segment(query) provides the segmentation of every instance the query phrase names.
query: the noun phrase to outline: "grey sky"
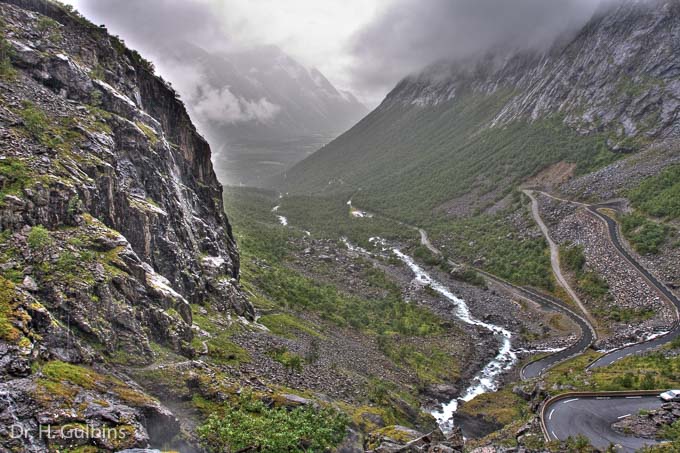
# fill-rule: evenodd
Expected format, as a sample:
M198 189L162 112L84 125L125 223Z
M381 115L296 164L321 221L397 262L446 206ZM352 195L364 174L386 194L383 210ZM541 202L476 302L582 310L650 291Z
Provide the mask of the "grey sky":
M210 50L236 50L264 44L275 44L307 66L319 68L337 87L352 91L370 107L374 107L401 78L436 60L468 56L502 45L514 47L541 46L551 43L558 34L573 27L583 25L595 8L599 0L217 0L67 0L95 22L107 24L112 32L120 35L130 44L152 58L159 40L169 44L175 39L184 39Z

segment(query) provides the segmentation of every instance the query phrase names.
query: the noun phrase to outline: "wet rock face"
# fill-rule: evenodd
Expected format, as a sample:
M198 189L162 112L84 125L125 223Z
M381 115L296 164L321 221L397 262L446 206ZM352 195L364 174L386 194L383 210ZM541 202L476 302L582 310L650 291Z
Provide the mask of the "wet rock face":
M160 445L178 434L179 426L174 416L115 369L120 365L145 365L154 361L154 345L161 345L187 357L194 356L191 303L207 305L253 319L253 308L238 288L239 254L222 203L222 190L212 169L209 145L196 131L175 92L152 72L152 66L102 29L52 3L41 0L0 0L1 44L11 48L9 70L0 71L0 419L5 427L16 424L33 433L40 425L61 426L68 423L123 430L128 440L117 443L105 438L97 445L104 451ZM26 452L65 447L56 440L54 446L35 436L18 441L0 429L0 450L27 442Z

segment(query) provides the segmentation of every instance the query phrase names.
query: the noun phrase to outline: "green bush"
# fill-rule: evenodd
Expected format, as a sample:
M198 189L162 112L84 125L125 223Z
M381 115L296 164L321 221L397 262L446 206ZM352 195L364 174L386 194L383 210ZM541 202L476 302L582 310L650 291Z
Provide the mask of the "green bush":
M561 264L565 269L574 273L578 276L581 274L585 265L586 261L582 246L574 245L568 246L560 246L560 260Z
M50 122L45 113L30 102L24 100L23 104L23 108L20 113L24 123L24 127L29 133L34 138L41 141L50 128Z
M680 420L679 420L672 423L674 424L663 426L660 432L660 436L662 439L676 442L680 442Z
M51 239L49 231L41 225L39 225L31 228L27 238L27 242L30 248L36 251L40 251L44 249L51 244Z
M289 410L285 408L272 408L246 394L240 400L237 406L226 407L223 413L211 415L205 423L197 430L203 445L208 451L218 453L239 451L249 449L256 451L276 453L295 452L326 452L343 440L348 420L345 415L329 408L317 409L305 406Z
M24 162L15 158L9 158L0 160L0 204L1 206L6 195L20 195L22 191L30 181L30 173L28 168Z
M609 291L609 287L606 281L594 272L585 272L578 280L578 285L580 290L592 299L597 300L601 299L607 295Z
M0 18L0 78L5 79L13 79L16 75L16 71L13 66L11 60L13 53L13 49L5 37L5 23Z
M275 348L270 352L270 356L275 360L285 366L288 371L293 372L301 372L303 368L303 361L302 357L296 354L289 351L285 348Z
M436 266L441 264L443 260L442 257L433 253L426 247L422 245L417 245L413 251L413 256L418 260L430 266Z

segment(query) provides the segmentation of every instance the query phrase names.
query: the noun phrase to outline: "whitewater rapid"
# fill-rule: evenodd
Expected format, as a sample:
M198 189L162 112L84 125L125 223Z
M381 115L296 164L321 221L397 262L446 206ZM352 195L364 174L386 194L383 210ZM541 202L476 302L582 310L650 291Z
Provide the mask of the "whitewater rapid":
M278 218L280 224L284 226L288 226L288 220L285 216L277 215L276 214L277 220ZM278 205L273 208L272 208L271 212L276 213L277 213L279 208L280 208L280 205Z
M512 349L511 340L512 336L511 332L502 327L479 320L473 317L466 302L453 294L442 284L432 278L428 273L415 263L412 258L395 248L392 252L409 267L415 275L417 281L430 287L450 301L454 307L454 313L457 318L470 325L479 326L490 331L500 342L499 350L496 356L473 378L472 382L462 395L443 405L442 410L436 410L431 413L438 421L442 429L450 429L453 424L452 418L458 407L459 401L469 401L481 394L496 391L499 384L498 380L502 373L512 368L517 361L517 354Z

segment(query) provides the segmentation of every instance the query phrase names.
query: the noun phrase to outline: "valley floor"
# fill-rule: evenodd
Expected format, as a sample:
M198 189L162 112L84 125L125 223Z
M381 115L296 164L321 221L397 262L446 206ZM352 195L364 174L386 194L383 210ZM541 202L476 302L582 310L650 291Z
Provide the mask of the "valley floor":
M539 229L532 219L527 199L516 198L498 213L452 220L428 219L420 229L379 214L370 213L346 201L350 196L310 197L287 197L246 189L228 189L225 197L232 202L231 212L239 212L238 206L249 206L247 231L255 220L260 237L265 226L279 236L280 260L289 272L302 276L313 286L330 286L340 293L372 303L382 298L388 281L395 297L431 313L442 327L406 335L375 327L365 317L341 334L346 338L363 339L360 347L344 346L344 354L337 351L339 344L329 340L325 366L353 370L355 390L367 375L387 383L393 393L405 394L413 412L458 398L498 348L498 339L453 317L456 308L430 285L424 284L390 251L396 247L405 252L458 297L466 301L474 317L512 331L512 349L521 359L486 392L458 405L455 419L472 446L520 444L557 451L581 440L563 439L546 443L535 415L546 396L572 391L627 390L674 387L677 347L671 338L658 342L661 350L623 358L602 368L586 370L588 363L602 356L602 352L586 352L542 372L538 377L522 383L518 374L524 363L576 343L581 331L568 316L515 289L524 285L581 313L579 306L551 278L549 254ZM592 313L599 339L595 349L602 351L666 332L674 322L673 308L625 262L611 258L616 255L602 223L572 201L537 193L538 214L546 221L546 232L556 243L557 260L569 285L574 287L588 314ZM269 293L260 277L272 263L258 261L256 249L246 258L259 264L243 278L264 294ZM292 317L319 326L319 307L312 304L286 312ZM325 382L323 371L310 368L298 388L310 391L330 391L322 386L311 388L315 379ZM356 405L362 402L350 393L332 395ZM259 309L278 311L285 297ZM327 319L335 311L326 305L321 310ZM649 264L649 256L641 257L630 248L639 262ZM412 420L402 419L403 423L423 429ZM381 364L377 373L366 361ZM360 363L360 371L344 361ZM374 287L378 273L383 284ZM384 410L395 402L386 400Z

